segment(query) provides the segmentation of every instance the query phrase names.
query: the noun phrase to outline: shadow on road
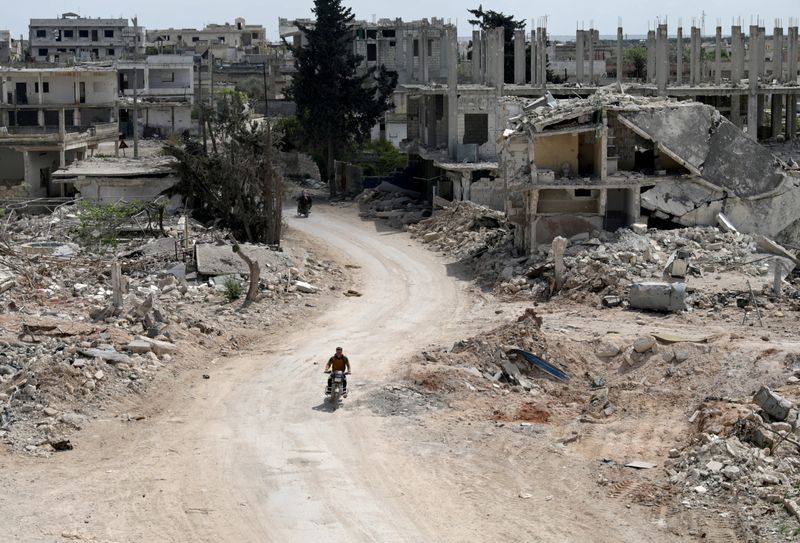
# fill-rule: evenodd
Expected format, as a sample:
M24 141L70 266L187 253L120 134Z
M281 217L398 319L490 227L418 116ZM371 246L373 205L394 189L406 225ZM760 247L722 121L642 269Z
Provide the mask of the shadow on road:
M316 406L312 407L312 410L317 411L332 413L335 411L333 404L326 400L323 400L323 402Z

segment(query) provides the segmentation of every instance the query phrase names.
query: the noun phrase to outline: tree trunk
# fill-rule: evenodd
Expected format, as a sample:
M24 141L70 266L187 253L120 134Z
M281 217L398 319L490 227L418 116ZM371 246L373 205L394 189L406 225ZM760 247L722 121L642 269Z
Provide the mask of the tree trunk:
M328 138L327 149L327 172L329 183L330 195L331 197L336 196L338 189L336 185L335 167L334 158L334 149L333 138L329 134Z
M242 251L241 247L232 234L229 234L229 239L233 242L232 250L247 264L249 271L249 285L247 294L245 300L246 302L253 302L257 301L258 292L258 288L260 280L260 266L258 261L252 259Z
M265 128L263 197L266 219L266 225L265 240L267 244L280 246L282 219L283 191L282 181L274 165L274 150L270 123L267 120Z

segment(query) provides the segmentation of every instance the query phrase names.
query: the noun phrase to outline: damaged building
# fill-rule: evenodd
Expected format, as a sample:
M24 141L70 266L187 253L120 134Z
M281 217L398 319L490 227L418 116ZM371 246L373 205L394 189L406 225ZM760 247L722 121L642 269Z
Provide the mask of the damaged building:
M654 226L716 225L721 213L740 231L757 233L784 241L796 240L800 221L800 171L785 164L710 106L696 102L632 96L606 89L587 99L557 100L549 96L538 100L505 99L507 110L517 106L521 111L510 118L508 127L501 138L500 167L509 219L518 225L517 245L529 251L560 236L568 237L644 223Z
M116 72L112 68L90 67L36 69L32 68L16 69L8 68L0 69L0 194L4 199L28 197L63 197L62 187L51 183L51 172L83 157L103 142L116 142L118 133Z
M192 56L174 55L152 55L140 60L117 61L117 66L120 101L120 130L128 136L133 136L133 107L134 85L138 102L140 134L146 137L167 137L193 128L192 111L194 100L194 64Z

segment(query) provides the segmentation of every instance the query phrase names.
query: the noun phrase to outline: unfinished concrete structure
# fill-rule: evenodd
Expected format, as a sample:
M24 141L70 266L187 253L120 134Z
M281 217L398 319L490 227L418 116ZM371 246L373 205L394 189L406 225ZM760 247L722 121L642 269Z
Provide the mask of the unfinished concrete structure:
M192 56L174 55L154 55L135 61L121 61L117 62L118 85L120 96L120 130L128 136L133 136L133 98L135 85L139 111L139 130L142 135L167 137L172 134L179 133L192 128L191 114L194 101L194 64Z
M116 73L112 68L82 67L76 68L20 69L0 68L0 194L4 197L61 196L61 188L51 185L51 172L85 156L88 150L95 149L101 141L116 141L118 133L117 116L117 86Z
M507 109L517 108L521 113L512 117L503 135L499 173L506 196L506 209L510 220L518 225L517 244L528 252L558 236L571 236L603 230L611 230L650 220L654 225L672 223L684 225L715 225L721 212L741 231L794 240L800 229L800 171L792 170L709 106L695 102L636 97L603 89L590 99L540 100L505 99Z
M59 19L31 19L29 26L30 55L33 60L40 62L63 62L71 59L84 60L101 60L122 58L133 53L143 53L144 41L144 29L138 28L138 36L126 18L115 19L87 18L74 13L64 13Z
M238 16L233 23L215 24L210 24L201 29L183 28L154 29L148 30L146 34L148 47L156 48L160 52L179 53L183 51L190 51L200 52L210 49L214 49L216 58L223 58L222 50L231 50L250 53L258 52L259 48L267 43L266 30L262 25L248 24L244 18ZM228 60L236 60L234 57Z
M11 35L10 31L6 30L0 30L0 63L18 62L23 58L23 44L22 39L14 39Z

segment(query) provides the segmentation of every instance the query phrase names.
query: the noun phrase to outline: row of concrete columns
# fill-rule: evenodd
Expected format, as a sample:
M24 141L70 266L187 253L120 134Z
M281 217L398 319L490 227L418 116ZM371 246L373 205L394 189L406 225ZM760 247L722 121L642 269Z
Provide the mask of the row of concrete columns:
M484 31L474 30L472 34L472 82L479 84L483 84L496 87L501 92L504 84L504 76L505 48L504 31L501 27ZM530 82L527 75L526 52L528 45L526 41L526 34L524 30L515 30L513 43L514 73L514 84L521 85L530 84L544 88L546 84L546 74L547 36L546 29L539 27L530 31L530 47L531 51L530 62Z

